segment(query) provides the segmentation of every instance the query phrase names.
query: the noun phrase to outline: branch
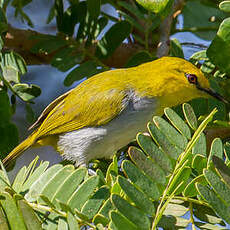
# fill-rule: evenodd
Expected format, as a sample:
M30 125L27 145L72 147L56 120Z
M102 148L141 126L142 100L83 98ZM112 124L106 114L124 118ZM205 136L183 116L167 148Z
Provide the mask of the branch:
M211 147L211 145L214 139L218 137L222 139L222 140L225 139L229 139L230 137L230 128L228 127L215 127L213 128L207 128L205 131L207 143L207 150L209 151Z
M7 33L4 40L5 44L4 49L7 50L12 50L20 54L25 60L28 65L33 65L50 64L52 59L56 52L48 54L44 53L32 53L31 48L40 41L37 39L31 39L31 36L35 37L36 36L40 36L44 35L44 34L31 30L24 30L12 27L13 26L9 25ZM104 64L110 67L119 68L124 66L127 62L130 57L134 55L138 51L143 49L141 46L134 43L122 43L109 58L102 60ZM84 44L81 44L79 48L80 52L84 49L88 49L88 53L89 52L94 55L97 42L95 44L88 48L84 48Z
M175 0L172 9L172 13L169 14L163 21L160 26L160 41L158 45L157 52L157 57L159 58L163 56L167 56L169 52L170 40L170 35L171 27L173 20L181 11L182 5L183 7L184 0Z

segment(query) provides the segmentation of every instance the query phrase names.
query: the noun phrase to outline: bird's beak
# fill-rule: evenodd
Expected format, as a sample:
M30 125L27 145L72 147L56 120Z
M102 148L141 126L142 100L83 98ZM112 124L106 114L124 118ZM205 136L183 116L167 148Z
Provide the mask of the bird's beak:
M223 102L227 104L230 104L230 102L228 101L222 96L216 92L212 89L208 88L203 88L199 86L197 86L198 89L204 92L205 92L215 98L218 99L218 100Z

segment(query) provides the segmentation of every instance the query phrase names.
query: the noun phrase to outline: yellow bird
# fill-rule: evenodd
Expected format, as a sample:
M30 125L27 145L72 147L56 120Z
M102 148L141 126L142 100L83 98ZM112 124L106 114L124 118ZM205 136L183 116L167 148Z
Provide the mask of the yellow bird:
M68 92L60 96L49 105L45 109L32 127L36 130L25 140L14 149L2 162L6 165L17 157L27 149L32 146L38 146L51 145L66 159L76 162L77 165L87 164L91 159L102 158L110 158L116 150L118 150L134 139L136 134L141 131L145 131L147 122L151 119L153 115L162 115L164 107L172 107L196 98L212 96L222 101L226 102L224 98L211 89L208 81L199 69L186 60L174 57L163 57L163 58L131 68L111 70L95 75Z

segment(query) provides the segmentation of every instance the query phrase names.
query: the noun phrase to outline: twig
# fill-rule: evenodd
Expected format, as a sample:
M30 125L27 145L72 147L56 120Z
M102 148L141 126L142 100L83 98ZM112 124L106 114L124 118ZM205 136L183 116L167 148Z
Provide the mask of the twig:
M182 43L181 44L181 45L186 46L191 46L200 48L205 49L206 49L209 47L203 44L199 44L190 42L184 42Z
M173 31L174 33L181 32L196 32L211 31L217 31L218 29L218 27L214 26L212 27L192 27L186 28L176 29Z
M157 52L157 57L167 56L169 52L170 38L171 26L175 15L174 13L180 9L182 7L184 0L175 0L172 8L172 12L164 19L160 26L160 41L158 45Z
M52 52L48 54L45 52L39 53L35 53L37 54L31 52L31 48L39 42L39 38L49 34L44 34L31 30L26 30L15 28L9 25L7 34L4 40L4 50L12 50L20 54L25 60L28 65L33 65L50 64L54 56L59 50ZM123 67L131 57L139 51L143 49L143 47L139 45L132 43L122 43L114 52L110 57L102 60L103 63L107 66L117 68ZM76 52L82 52L83 49L87 49L87 51L93 55L95 52L98 40L93 42L95 43L88 48L85 48L84 42L76 45ZM68 41L70 45L77 42L75 40L70 38ZM31 39L32 35L34 39ZM38 37L36 40L36 36Z

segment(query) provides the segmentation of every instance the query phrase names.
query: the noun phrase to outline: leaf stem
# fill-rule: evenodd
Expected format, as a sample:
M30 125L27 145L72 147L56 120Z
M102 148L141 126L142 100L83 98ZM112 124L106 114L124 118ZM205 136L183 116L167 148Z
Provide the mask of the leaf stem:
M174 199L176 199L192 203L205 206L208 207L210 207L211 208L209 204L201 200L199 200L191 198L179 196L174 196Z
M67 213L56 209L54 209L50 207L34 203L27 202L32 208L37 210L40 211L42 210L48 212L56 213L66 218L67 217ZM81 219L77 216L73 216L77 219L78 223L84 224L94 229L96 229L94 225Z
M195 226L195 222L193 216L193 206L191 202L189 204L190 218L192 225L192 230L196 230Z
M152 230L155 230L160 220L167 205L173 197L178 188L180 187L183 182L183 181L175 188L171 194L167 197L168 190L174 178L182 167L183 167L187 164L189 155L190 154L192 149L199 138L201 134L207 125L212 119L217 110L215 107L210 114L203 121L195 132L188 144L184 152L180 155L178 159L175 167L172 174L169 179L168 183L164 191L159 205L157 209L155 217L152 224Z

